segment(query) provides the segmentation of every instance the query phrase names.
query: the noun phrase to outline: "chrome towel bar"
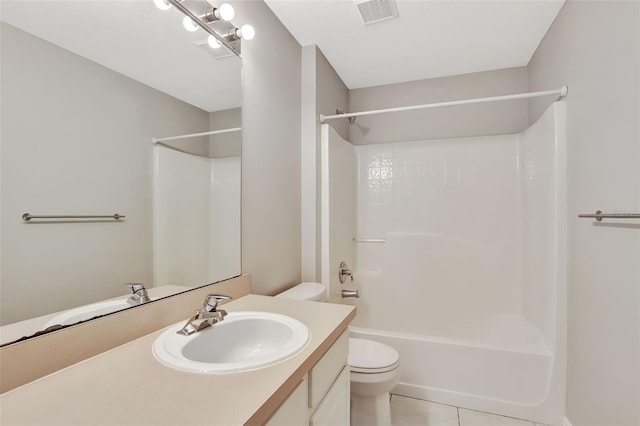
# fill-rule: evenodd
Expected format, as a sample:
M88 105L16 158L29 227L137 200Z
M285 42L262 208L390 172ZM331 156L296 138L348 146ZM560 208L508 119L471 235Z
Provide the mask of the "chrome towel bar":
M603 219L640 219L640 213L604 213L599 210L592 214L579 214L578 217L581 218L595 218L599 223Z
M126 218L126 216L116 213L112 215L32 215L28 213L25 213L21 216L23 221L27 222L33 219L112 219L116 221Z
M355 242L368 243L385 243L386 241L387 240L381 239L369 239L357 238L353 238L354 243Z

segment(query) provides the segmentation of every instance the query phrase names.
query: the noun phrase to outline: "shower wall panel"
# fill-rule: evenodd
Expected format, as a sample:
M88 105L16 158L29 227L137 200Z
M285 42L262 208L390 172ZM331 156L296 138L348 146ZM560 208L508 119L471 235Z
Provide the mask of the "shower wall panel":
M360 290L361 299L347 299L358 307L358 314L349 330L352 336L376 340L393 346L400 353L402 376L393 393L549 424L561 424L565 403L566 216L564 102L554 102L541 119L522 134L386 144L350 147L346 141L329 138L328 147L346 147L355 150L356 186L356 223L353 243L347 231L334 233L330 228L352 213L345 189L350 188L347 155L328 156L332 168L323 170L331 182L322 200L332 204L322 228L332 237L322 243L329 253L352 246L356 257L354 285ZM332 286L342 288L335 275L332 270Z
M493 315L521 315L521 255L521 191L519 178L518 135L497 136L356 146L357 180L356 237L362 239L385 239L384 243L361 242L356 244L356 268L363 298L359 303L358 325L383 329L435 335L451 335L454 323L467 330L481 318ZM395 305L403 309L393 309L393 315L381 315Z
M154 195L154 269L156 286L165 285L192 286L215 282L241 273L240 258L240 157L212 159L179 152L165 147L155 146Z
M211 281L217 281L241 274L241 156L210 159L211 189L209 204L210 217L209 228L210 232L209 243L209 276Z
M154 149L156 155L154 177L155 192L154 207L154 281L157 286L166 285L190 285L207 282L209 270L207 256L197 255L209 252L209 236L207 231L209 220L209 212L211 159L183 153L157 145Z
M552 349L556 343L556 335L558 326L557 309L559 298L565 297L558 293L564 286L566 270L566 184L564 180L566 173L564 122L564 102L559 102L545 112L543 116L520 136L520 156L523 203L523 294L523 316L540 330L547 345Z

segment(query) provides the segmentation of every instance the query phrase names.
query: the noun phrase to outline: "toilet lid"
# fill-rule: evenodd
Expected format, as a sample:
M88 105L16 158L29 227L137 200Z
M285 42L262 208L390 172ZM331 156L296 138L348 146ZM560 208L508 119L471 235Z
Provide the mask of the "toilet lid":
M365 373L379 373L392 370L398 366L399 360L399 354L395 349L387 345L375 341L358 338L349 338L349 356L348 358L351 371Z

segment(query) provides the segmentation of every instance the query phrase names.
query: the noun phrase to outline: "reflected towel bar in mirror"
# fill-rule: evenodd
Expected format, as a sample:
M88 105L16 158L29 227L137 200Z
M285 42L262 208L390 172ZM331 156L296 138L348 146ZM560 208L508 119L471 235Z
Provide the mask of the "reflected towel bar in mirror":
M381 239L376 239L358 238L353 238L354 243L355 242L368 243L385 243L386 241L387 240Z
M112 215L32 215L28 213L24 213L21 217L23 221L27 222L33 219L62 219L60 220L69 219L73 220L92 219L112 219L116 221L126 218L126 216L116 213Z
M595 218L599 223L603 219L640 219L640 213L604 213L599 210L592 214L579 214L578 217L583 218Z

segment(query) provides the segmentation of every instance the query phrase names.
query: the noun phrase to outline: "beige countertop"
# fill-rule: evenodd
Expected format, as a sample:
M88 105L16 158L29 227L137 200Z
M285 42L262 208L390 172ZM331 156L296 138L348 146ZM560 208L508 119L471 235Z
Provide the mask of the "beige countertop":
M4 344L12 342L26 336L31 336L35 333L44 330L50 320L59 315L82 307L82 306L73 308L13 323L0 326L0 344ZM190 287L179 286L173 285L167 285L163 286L148 288L148 295L153 299L159 299L193 289ZM129 293L124 295L100 301L94 302L99 303L107 301L120 300L126 300L132 295ZM95 303L91 303L83 306L89 306Z
M342 333L355 315L355 309L351 306L281 299L264 296L249 295L223 305L228 312L248 310L274 312L290 316L304 323L310 330L311 338L307 347L295 356L272 366L240 373L207 375L182 372L162 365L154 358L151 348L154 341L163 330L153 333L6 393L0 396L0 422L3 426L18 425L224 425L263 424L298 385L305 375ZM190 313L185 312L185 320Z

